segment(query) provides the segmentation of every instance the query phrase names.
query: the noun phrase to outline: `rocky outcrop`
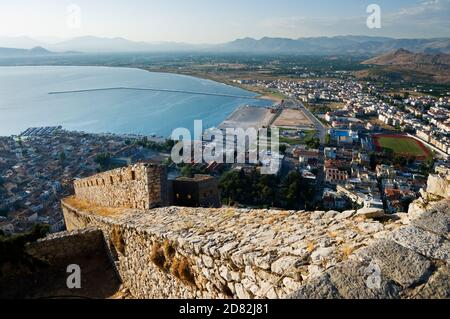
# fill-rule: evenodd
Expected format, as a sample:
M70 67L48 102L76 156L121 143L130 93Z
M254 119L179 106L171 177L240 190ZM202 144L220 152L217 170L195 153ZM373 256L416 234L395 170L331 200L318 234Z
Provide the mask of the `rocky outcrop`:
M427 189L427 193L432 195L435 196L443 198L450 198L450 175L449 173L446 177L441 175L437 174L435 175L430 175L428 181Z
M63 203L65 219L69 230L91 226L101 228L116 260L116 265L124 284L134 298L372 298L429 298L449 296L448 282L441 281L448 276L448 211L426 211L417 219L407 220L395 216L389 220L379 221L348 212L344 214L332 212L320 212L218 209L202 209L171 207L149 210L117 209L111 210L94 206L74 198L67 198ZM440 204L442 208L448 207L449 201ZM427 223L431 218L435 223Z
M347 212L251 210L228 208L214 209L175 207L148 209L120 207L102 207L95 201L86 201L86 197L70 197L63 200L62 205L67 228L71 230L93 227L101 230L124 286L134 298L352 298L449 298L450 198L442 198L442 181L433 181L434 176L430 178L432 184L422 198L411 205L410 214L386 215L380 209L365 209ZM448 181L441 173L440 178Z
M318 278L306 281L298 291L289 297L294 298L443 298L450 298L449 267L450 243L449 239L450 221L450 175L447 169L442 173L429 176L427 191L422 191L422 197L410 205L409 214L400 214L393 216L401 221L402 226L388 231L379 231L375 225L365 227L366 231L373 229L378 239L355 252L349 259L328 270ZM356 215L368 218L381 218L384 214L379 210L361 209Z

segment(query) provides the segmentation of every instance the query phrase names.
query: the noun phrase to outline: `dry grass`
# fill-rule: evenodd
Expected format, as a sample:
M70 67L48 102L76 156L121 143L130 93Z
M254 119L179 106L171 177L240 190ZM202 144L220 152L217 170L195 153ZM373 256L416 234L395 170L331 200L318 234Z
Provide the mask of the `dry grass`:
M355 247L348 245L346 245L341 248L341 251L343 255L343 259L346 260L352 255L355 250Z
M125 248L126 246L123 237L122 231L119 226L114 226L111 235L111 240L116 250L123 255L125 254Z
M163 271L171 274L180 280L187 285L192 286L196 286L195 278L190 265L189 261L186 257L180 258L176 258L176 251L174 247L166 240L162 245L156 242L153 244L151 252L150 259L159 269Z
M165 264L166 266L166 259L164 255L164 253L159 244L155 242L152 247L150 258L151 261L159 268L164 271L166 271Z
M338 235L338 233L333 231L330 231L329 233L328 231L328 235L332 238L336 238Z
M315 246L314 242L310 242L312 241L308 242L307 247L308 254L309 253L311 253L315 250Z
M170 244L168 240L165 240L162 246L162 248L164 255L166 259L166 260L170 260L174 258L176 253L176 251L174 247Z
M64 199L63 202L64 202L75 209L79 210L93 213L100 216L107 217L112 217L120 215L125 210L122 208L118 208L102 207L77 198L75 196L71 196Z
M227 209L227 211L225 212L223 216L227 219L230 219L234 217L235 215L235 210L233 209Z
M187 258L184 258L180 260L176 259L171 268L173 270L172 274L186 284L189 285L195 286L195 278L192 272L189 262Z

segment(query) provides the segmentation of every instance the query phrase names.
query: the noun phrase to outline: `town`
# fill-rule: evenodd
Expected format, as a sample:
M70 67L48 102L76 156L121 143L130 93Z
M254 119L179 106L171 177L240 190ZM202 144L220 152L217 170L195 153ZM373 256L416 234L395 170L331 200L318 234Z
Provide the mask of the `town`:
M65 229L59 199L73 192L73 180L91 175L107 167L126 165L137 159L144 160L160 156L157 151L146 150L142 147L134 145L135 141L142 138L134 136L100 135L66 131L59 127L48 127L46 128L30 128L18 136L6 137L0 137L0 229L7 233L21 233L27 231L36 223L47 224L52 232L57 232Z
M428 174L433 173L436 167L445 170L449 167L448 156L450 152L450 121L449 98L439 98L408 91L391 95L387 90L370 83L362 83L352 80L333 80L280 81L236 81L265 89L274 89L283 94L286 98L301 101L323 124L327 131L327 138L324 147L297 145L302 135L308 134L307 130L288 130L284 132L284 141L290 145L288 152L295 161L295 166L302 172L302 176L311 179L322 194L323 208L341 210L354 204L368 208L383 208L390 213L407 211L409 203L418 197L420 190L425 185Z
M30 128L18 136L0 137L0 229L7 233L18 233L26 231L36 223L49 224L52 232L65 230L59 200L73 192L72 181L98 172L139 162L154 162L167 165L170 179L178 179L190 187L204 183L206 174L217 182L207 182L208 191L220 194L222 205L246 207L292 209L315 209L344 211L350 209L380 209L388 213L407 212L409 204L419 197L426 184L429 174L448 171L450 167L448 156L450 152L450 100L408 91L392 94L372 83L363 83L350 79L312 79L308 80L235 80L236 84L278 91L285 99L268 108L247 106L239 108L218 127L223 130L232 127L276 127L280 129L280 152L281 168L276 175L263 177L260 173L263 162L231 165L215 162L174 164L169 156L174 142L162 138L131 135L97 134L65 131L62 127ZM203 206L219 202L217 197L209 201L193 200L192 195L184 189L180 191L186 199L179 198L179 202L188 206ZM246 196L242 189L246 183L253 190Z

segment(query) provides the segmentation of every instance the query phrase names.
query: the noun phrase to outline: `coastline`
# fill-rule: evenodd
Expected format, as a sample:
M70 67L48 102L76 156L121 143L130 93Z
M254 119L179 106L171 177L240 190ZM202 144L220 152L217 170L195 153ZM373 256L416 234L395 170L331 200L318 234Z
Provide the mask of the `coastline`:
M112 68L110 69L121 68L139 70L150 72L152 73L169 74L213 81L218 85L221 84L226 85L230 88L237 88L256 94L250 99L255 99L254 104L250 101L245 102L243 101L232 110L229 114L225 114L224 119L217 119L217 126L218 126L228 119L232 113L244 105L252 105L260 107L260 108L269 109L280 100L270 96L259 94L254 90L250 90L234 83L230 80L224 78L218 79L217 77L213 77L197 74L190 72L192 74L186 74L186 72L167 72L156 70L150 70L141 67L125 66L119 67L102 67L105 68ZM116 135L133 134L144 136L151 136L155 135L161 138L167 134L157 133L159 132L154 133L130 132L116 131L112 129L98 130L93 130L83 127L73 127L62 122L48 123L45 121L28 124L19 130L19 129L9 132L5 131L5 134L1 135L6 137L18 135L30 127L45 127L58 124L59 123L64 126L65 129L70 131L85 132L93 134L112 134ZM81 90L82 92L86 91L88 92L91 90ZM74 65L73 67L77 68L80 66ZM61 66L62 68L71 66ZM73 91L67 91L67 93L71 93ZM50 67L59 67L57 66L47 66ZM37 67L46 67L38 65ZM61 91L60 93L65 93L65 91ZM16 66L10 66L13 68Z
M213 81L222 84L242 89L246 91L252 92L259 95L255 98L259 99L273 102L272 106L276 104L280 104L283 99L268 92L264 92L253 87L246 85L236 83L231 80L227 78L218 76L214 76L204 73L182 70L184 71L180 72L180 70L153 70L142 67L135 67L148 72L159 73L164 73L189 76L201 79Z

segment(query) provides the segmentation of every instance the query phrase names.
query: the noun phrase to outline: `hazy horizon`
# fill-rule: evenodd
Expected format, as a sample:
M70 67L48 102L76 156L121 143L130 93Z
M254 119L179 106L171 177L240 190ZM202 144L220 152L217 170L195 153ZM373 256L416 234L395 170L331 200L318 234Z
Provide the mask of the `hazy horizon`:
M109 38L123 38L133 41L154 42L173 42L195 44L218 44L249 37L259 39L265 37L296 38L347 35L378 36L396 38L435 38L450 37L450 0L400 0L395 2L384 0L374 1L346 0L337 2L328 0L312 3L307 1L283 0L277 2L275 7L274 2L250 0L243 3L236 0L223 1L197 0L188 1L176 0L165 1L157 0L148 1L140 0L121 1L101 0L95 2L84 0L61 1L51 0L16 0L15 2L1 3L0 8L0 37L12 37L25 36L47 43L54 43L82 36L91 36ZM381 28L369 28L366 22L369 15L366 8L374 2L381 10Z

